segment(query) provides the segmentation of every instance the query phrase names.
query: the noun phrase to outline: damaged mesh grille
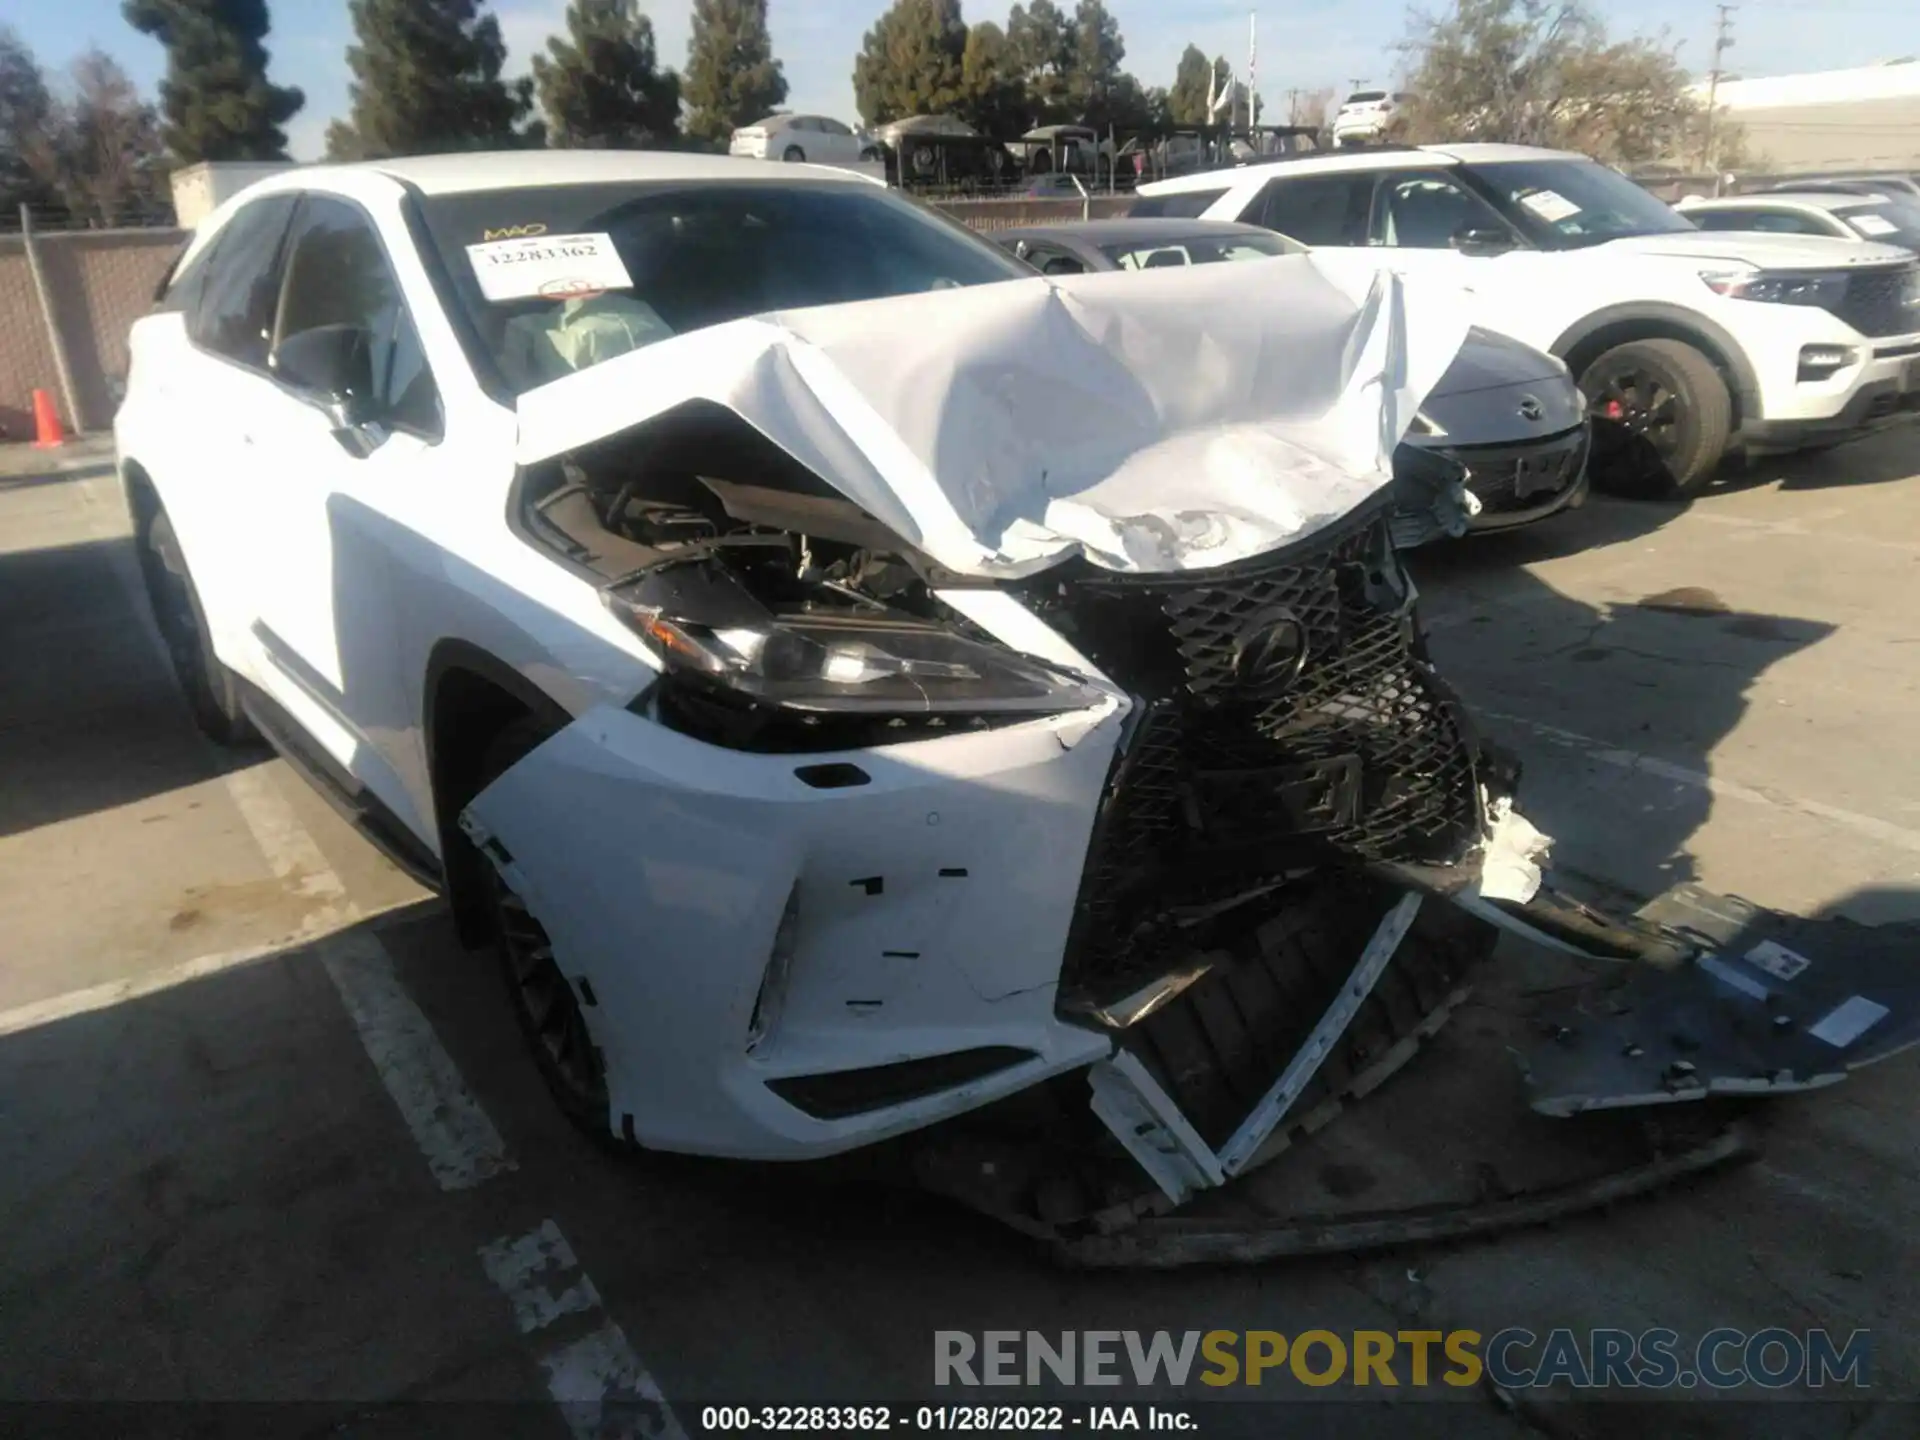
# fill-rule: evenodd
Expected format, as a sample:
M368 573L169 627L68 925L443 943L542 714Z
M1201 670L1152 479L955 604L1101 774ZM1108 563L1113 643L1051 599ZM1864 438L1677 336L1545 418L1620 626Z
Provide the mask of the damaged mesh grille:
M1148 701L1108 787L1082 885L1067 982L1146 969L1193 941L1194 914L1337 854L1372 860L1443 862L1457 858L1477 832L1477 789L1471 748L1446 693L1415 651L1411 622L1380 518L1310 551L1199 575L1087 577L1069 593L1056 620L1111 674Z
M1497 514L1527 510L1544 504L1576 482L1585 466L1588 435L1584 426L1547 442L1515 446L1455 447L1442 452L1469 468L1468 486L1488 513Z

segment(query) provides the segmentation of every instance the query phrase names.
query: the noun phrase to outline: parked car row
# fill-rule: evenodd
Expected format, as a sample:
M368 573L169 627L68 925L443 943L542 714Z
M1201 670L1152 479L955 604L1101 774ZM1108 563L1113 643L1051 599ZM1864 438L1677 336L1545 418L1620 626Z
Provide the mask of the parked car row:
M1584 394L1594 421L1595 482L1642 494L1681 496L1701 491L1726 455L1825 447L1913 416L1920 408L1920 276L1912 249L1880 241L1911 241L1916 216L1896 194L1850 190L1701 202L1678 213L1617 172L1580 155L1507 145L1466 144L1340 151L1181 177L1143 186L1131 214L1248 222L1309 245L1319 262L1391 267L1409 277L1464 288L1480 323L1561 359Z

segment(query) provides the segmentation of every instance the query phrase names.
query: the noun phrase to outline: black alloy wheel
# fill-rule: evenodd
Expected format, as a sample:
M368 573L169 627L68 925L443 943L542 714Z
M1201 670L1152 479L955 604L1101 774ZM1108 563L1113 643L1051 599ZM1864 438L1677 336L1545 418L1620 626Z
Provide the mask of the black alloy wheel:
M1732 428L1732 403L1725 380L1704 353L1680 341L1645 340L1619 345L1597 357L1580 375L1580 385L1595 423L1593 470L1596 486L1646 498L1675 498L1694 495L1708 484L1726 451Z
M483 859L489 910L512 1008L540 1072L557 1104L575 1125L598 1140L611 1138L609 1101L604 1062L585 1019L580 994L559 965L550 936L519 895L512 890L490 860ZM488 749L481 790L548 738L548 731L530 719L507 727Z

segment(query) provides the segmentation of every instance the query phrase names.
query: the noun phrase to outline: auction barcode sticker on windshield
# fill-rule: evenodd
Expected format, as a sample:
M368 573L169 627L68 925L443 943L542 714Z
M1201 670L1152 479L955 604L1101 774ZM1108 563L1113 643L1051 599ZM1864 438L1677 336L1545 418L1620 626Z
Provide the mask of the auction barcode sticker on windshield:
M466 247L483 296L491 302L543 296L580 295L631 287L632 281L608 233L598 232L567 235L545 235L475 244Z
M1580 213L1581 207L1552 190L1539 190L1519 198L1521 203L1547 223L1555 223Z

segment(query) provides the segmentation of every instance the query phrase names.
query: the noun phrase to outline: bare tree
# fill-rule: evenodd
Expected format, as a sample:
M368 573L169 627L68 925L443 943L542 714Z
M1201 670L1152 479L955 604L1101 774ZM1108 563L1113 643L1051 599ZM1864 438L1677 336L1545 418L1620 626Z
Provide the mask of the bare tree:
M154 106L143 100L125 71L97 46L77 57L71 68L71 97L64 101L60 140L60 190L74 220L109 226L131 219L149 218L160 204L165 180L163 150Z
M1415 15L1400 47L1408 62L1412 99L1400 112L1395 136L1422 141L1496 141L1577 149L1610 163L1640 163L1679 155L1700 129L1704 112L1672 45L1664 35L1611 40L1600 18L1581 0L1456 0L1450 13Z
M1324 134L1331 122L1335 106L1336 91L1331 86L1298 93L1291 98L1288 124L1312 127Z

